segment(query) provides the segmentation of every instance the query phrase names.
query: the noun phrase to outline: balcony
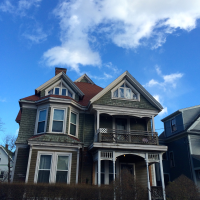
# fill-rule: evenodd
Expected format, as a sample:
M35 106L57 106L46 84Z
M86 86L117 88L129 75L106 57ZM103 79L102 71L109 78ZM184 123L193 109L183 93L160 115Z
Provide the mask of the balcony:
M141 131L137 130L133 130L129 131L112 129L105 128L101 128L97 130L97 134L95 135L94 142L113 143L125 143L134 144L153 145L159 145L158 138L158 134L155 132Z

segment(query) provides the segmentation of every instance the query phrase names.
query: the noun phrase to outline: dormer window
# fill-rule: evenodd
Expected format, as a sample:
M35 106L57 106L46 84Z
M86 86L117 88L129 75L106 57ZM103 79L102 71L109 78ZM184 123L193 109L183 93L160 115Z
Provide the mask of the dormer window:
M46 89L45 93L46 95L50 95L52 94L57 95L68 96L74 99L75 99L75 94L71 89L65 82L61 81L58 82L50 87L51 88Z
M111 91L112 95L112 99L117 99L130 100L139 101L140 99L140 95L133 87L130 83L127 82L129 81L124 80Z

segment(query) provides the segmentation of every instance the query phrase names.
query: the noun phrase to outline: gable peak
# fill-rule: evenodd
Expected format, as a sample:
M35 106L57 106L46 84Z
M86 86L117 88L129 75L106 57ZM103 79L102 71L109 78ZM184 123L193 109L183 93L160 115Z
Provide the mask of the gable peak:
M88 74L83 74L83 75L73 82L84 82L88 83L95 84L87 75Z

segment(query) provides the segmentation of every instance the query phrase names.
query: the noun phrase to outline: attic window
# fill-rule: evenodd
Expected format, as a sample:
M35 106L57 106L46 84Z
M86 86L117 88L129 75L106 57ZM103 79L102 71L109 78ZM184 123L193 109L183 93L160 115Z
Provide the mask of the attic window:
M123 83L122 83L117 86L111 91L112 93L112 98L114 99L118 98L126 100L126 99L129 100L139 100L139 94L127 81L123 81Z

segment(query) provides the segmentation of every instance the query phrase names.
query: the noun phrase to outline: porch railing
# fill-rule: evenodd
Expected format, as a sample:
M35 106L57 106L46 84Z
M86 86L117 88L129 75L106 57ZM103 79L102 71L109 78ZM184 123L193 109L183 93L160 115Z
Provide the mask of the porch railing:
M156 132L138 131L133 131L135 130L128 131L112 129L104 128L100 128L97 132L96 136L95 134L94 142L99 142L118 143L124 143L139 144L154 145L158 145L158 135Z
M161 186L151 186L151 196L152 200L160 200L164 199L163 196L163 190Z

